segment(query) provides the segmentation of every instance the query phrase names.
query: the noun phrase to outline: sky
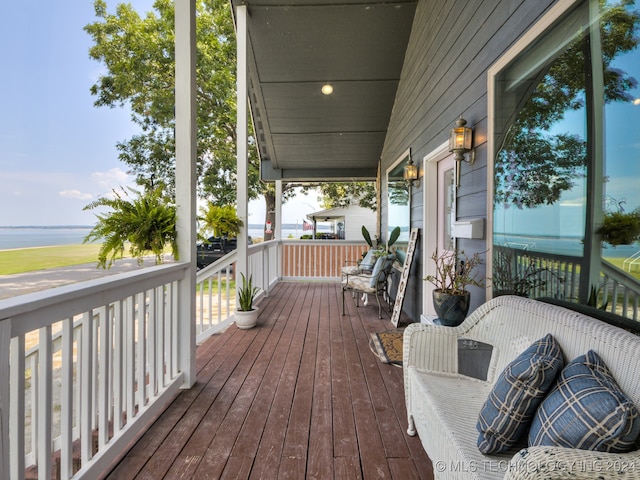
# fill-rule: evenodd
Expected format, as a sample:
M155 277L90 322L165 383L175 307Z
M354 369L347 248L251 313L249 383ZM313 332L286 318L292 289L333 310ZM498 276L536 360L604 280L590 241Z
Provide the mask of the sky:
M617 202L621 202L626 212L640 208L640 136L637 131L640 120L640 83L629 90L630 101L606 103L604 111L605 133L605 161L604 174L607 180L604 184L604 193L610 201L608 207L611 211ZM584 211L586 200L586 184L584 179L578 179L574 188L563 193L559 201L552 205L547 205L521 210L513 206L504 207L498 204L494 213L494 231L499 232L515 232L528 235L557 235L571 237L584 235ZM585 112L581 110L565 112L564 118L553 126L552 133L572 133L586 139ZM640 82L640 46L630 52L617 55L612 64L612 68L622 70Z
M94 107L90 88L105 70L101 64L89 58L90 37L82 28L95 20L93 1L69 2L45 0L22 0L3 3L3 27L0 31L0 57L3 61L0 89L2 93L2 108L0 118L0 226L91 225L95 224L95 212L82 210L89 203L119 187L134 184L133 179L126 174L127 166L117 159L116 143L128 139L138 131L126 108ZM302 222L304 215L320 209L316 195L312 194L287 203L283 208L283 222L288 223ZM262 223L264 219L264 201L252 201L249 207L249 223ZM153 0L128 0L141 15L152 8ZM107 0L108 10L113 12L117 1Z

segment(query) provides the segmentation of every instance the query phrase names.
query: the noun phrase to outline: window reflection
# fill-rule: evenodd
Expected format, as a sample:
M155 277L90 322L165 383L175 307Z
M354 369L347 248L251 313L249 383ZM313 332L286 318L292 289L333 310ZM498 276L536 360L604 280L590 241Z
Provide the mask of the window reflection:
M404 165L407 165L410 157L408 150L402 156L387 173L387 184L388 188L387 203L388 208L387 221L387 239L389 238L392 230L396 227L400 227L400 235L394 245L398 260L401 264L403 263L409 238L410 222L410 193L409 188L405 182L403 176Z
M640 20L635 2L599 2L600 12L589 11L589 2L582 2L526 49L496 76L495 134L493 239L494 249L493 281L495 289L511 290L526 277L531 281L518 294L533 296L550 296L585 301L599 272L589 271L599 264L592 261L599 249L597 229L607 211L614 209L634 209L640 207L640 194L637 189L640 179L640 145L635 132L640 121L640 105L633 104L640 95L637 79L640 75L640 56L637 43ZM636 243L625 252L615 252L621 257L640 249ZM604 258L613 254L605 244Z
M445 171L443 177L443 213L444 217L443 222L441 245L444 250L455 250L455 239L452 232L452 224L456 221L455 202L456 198L455 197L456 193L455 186L454 169L452 168Z

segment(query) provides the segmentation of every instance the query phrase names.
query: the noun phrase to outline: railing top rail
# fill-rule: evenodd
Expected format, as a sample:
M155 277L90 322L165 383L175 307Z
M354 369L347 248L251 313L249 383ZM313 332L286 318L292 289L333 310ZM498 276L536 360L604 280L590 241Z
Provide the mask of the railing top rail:
M258 243L252 244L248 246L249 251L269 248L270 246L278 244L278 240L272 239L273 240L263 241Z
M602 272L606 274L610 278L614 280L637 293L640 294L640 282L632 275L622 270L608 261L603 259L601 268Z
M536 251L537 250L530 250L500 245L501 246L494 246L494 249L499 250L508 250L519 256L524 256L532 258L542 258L555 261L575 263L580 265L583 261L583 257L570 255Z
M237 251L233 250L217 260L197 272L197 281L200 282L205 280L215 275L233 263L237 260ZM249 255L252 255L268 249L278 243L275 239L270 241L249 245L248 250Z
M283 239L280 241L284 244L288 244L317 245L325 245L329 246L334 245L367 245L364 240L355 240L317 239Z
M182 262L156 266L130 272L111 275L103 278L91 280L9 298L0 301L0 322L20 315L21 321L12 323L12 336L27 332L45 325L32 324L27 320L37 318L37 312L47 309L47 318L66 318L116 301L137 292L152 288L177 280L184 277L184 273L189 267L189 263Z
M237 253L235 249L197 272L196 277L198 282L208 278L216 274L230 265L235 262L237 258Z

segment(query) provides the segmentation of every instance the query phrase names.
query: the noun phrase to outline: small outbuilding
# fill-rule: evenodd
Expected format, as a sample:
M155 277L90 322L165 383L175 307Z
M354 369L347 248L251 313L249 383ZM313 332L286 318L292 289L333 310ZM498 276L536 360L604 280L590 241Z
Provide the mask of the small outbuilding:
M352 205L348 207L340 207L318 211L307 215L307 219L314 224L314 231L326 231L326 224L330 226L330 234L327 234L327 238L333 238L354 241L363 239L362 234L362 226L366 227L373 237L376 231L376 211L356 205ZM322 225L324 228L318 229L318 225Z

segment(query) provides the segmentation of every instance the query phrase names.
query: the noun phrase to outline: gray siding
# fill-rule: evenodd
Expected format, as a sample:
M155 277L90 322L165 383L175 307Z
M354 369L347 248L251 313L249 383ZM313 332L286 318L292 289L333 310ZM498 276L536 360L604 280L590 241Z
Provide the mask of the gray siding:
M454 0L419 0L398 90L381 159L382 173L405 150L411 146L413 161L421 165L423 157L447 140L449 131L459 116L463 115L474 129L476 160L473 167L463 163L461 173L461 186L458 191L457 218L486 217L487 199L487 69L555 2L551 0L472 1ZM432 252L422 252L418 247L405 297L404 311L414 321L418 321L422 308L422 265ZM413 189L411 215L412 227L423 228L423 181L419 188ZM463 240L459 245L467 253L486 251L486 242L482 240ZM472 289L472 310L484 302L484 290ZM386 208L382 205L382 225L386 225ZM386 199L386 191L382 191L382 198Z

